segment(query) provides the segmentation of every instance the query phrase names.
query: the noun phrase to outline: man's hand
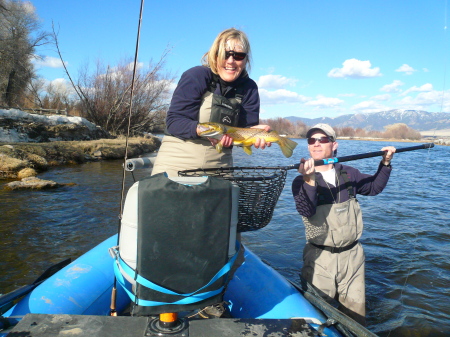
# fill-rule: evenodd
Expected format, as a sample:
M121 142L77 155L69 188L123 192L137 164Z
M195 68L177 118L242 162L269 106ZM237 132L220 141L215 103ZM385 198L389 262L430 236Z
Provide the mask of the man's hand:
M382 163L386 166L388 166L390 163L393 157L395 152L396 152L396 148L392 146L382 147L381 151L385 151L385 153L383 155Z
M302 158L300 161L300 165L298 171L303 177L304 182L308 183L309 185L314 186L315 184L315 168L314 159L312 158L306 159Z

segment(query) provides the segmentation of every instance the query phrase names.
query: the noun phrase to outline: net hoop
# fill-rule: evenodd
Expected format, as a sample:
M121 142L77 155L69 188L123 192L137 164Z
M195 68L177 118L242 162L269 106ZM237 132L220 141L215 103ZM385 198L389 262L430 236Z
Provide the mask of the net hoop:
M238 232L254 231L263 228L269 223L272 218L274 210L285 184L288 167L224 167L216 168L200 169L179 171L177 175L186 177L211 176L228 180L236 183L240 188L238 210L238 223L237 228Z

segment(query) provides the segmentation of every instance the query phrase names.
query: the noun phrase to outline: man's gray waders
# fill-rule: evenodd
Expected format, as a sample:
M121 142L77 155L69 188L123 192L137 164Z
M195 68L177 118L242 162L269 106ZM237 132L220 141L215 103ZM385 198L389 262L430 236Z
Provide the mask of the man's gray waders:
M303 217L308 243L304 248L303 257L304 262L302 270L302 277L321 291L332 300L338 292L338 301L345 307L343 311L360 323L364 323L365 311L365 256L361 244L357 241L361 236L363 228L362 213L357 200L352 196L346 203L328 204L318 206L315 215L309 218Z

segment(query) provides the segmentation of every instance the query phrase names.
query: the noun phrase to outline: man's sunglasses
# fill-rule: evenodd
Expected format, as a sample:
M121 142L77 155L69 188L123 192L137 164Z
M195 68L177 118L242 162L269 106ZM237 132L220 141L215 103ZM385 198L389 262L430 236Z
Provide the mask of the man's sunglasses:
M225 54L225 59L228 59L231 55L236 61L240 61L244 60L247 55L247 53L241 52L230 51L226 51Z
M309 145L314 145L316 142L317 141L322 144L325 144L330 142L331 141L330 138L325 136L326 137L319 137L315 138L315 137L308 138L307 142L308 142Z

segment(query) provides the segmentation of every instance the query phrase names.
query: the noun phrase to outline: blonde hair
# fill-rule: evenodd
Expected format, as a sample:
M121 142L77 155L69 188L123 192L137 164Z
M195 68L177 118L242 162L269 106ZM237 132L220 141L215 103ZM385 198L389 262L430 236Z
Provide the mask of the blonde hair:
M234 28L230 28L221 32L216 38L211 47L209 51L203 55L202 60L202 65L209 67L213 73L218 74L218 64L225 60L225 53L228 41L234 42L234 46L238 46L241 47L243 52L247 53L245 68L246 71L249 72L251 68L250 59L251 61L251 53L250 44L246 34L242 31L238 30Z

